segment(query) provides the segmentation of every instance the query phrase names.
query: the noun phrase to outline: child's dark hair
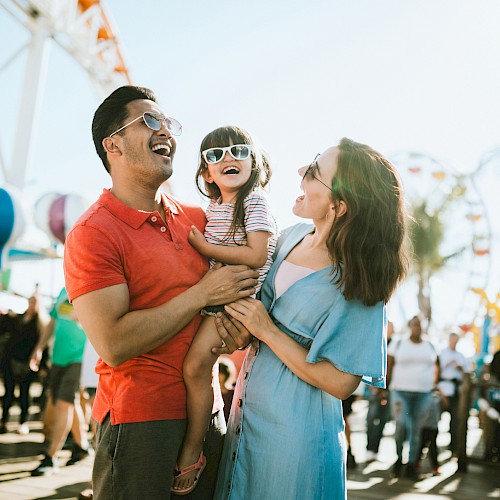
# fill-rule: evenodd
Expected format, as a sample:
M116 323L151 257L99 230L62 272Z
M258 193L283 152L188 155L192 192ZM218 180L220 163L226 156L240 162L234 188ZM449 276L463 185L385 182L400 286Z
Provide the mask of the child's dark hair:
M199 166L195 176L197 188L202 195L213 200L217 200L221 195L219 187L214 183L208 183L203 178L203 173L207 171L208 167L201 152L214 147L226 147L232 144L245 144L252 147L251 151L252 165L250 177L246 183L239 191L236 196L234 214L230 229L225 239L227 240L234 237L239 228L244 228L244 221L245 217L244 208L244 200L251 192L260 187L265 187L269 182L272 174L269 159L266 153L257 146L249 133L243 129L235 126L224 126L216 129L205 136L200 146L200 155Z

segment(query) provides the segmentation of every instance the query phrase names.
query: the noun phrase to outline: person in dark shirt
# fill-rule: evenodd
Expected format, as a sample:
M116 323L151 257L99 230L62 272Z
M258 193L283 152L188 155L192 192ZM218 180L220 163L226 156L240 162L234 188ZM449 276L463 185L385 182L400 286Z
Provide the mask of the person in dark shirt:
M29 369L29 360L32 352L39 338L42 329L47 324L46 317L41 308L38 297L34 295L28 299L28 307L23 314L8 313L2 317L1 328L4 335L10 333L5 349L2 361L2 369L5 388L5 394L3 400L3 409L0 427L0 433L7 433L7 424L9 420L9 411L14 399L14 390L17 383L19 385L21 409L19 433L25 435L29 433L29 428L27 424L29 405L29 394L30 386L35 377L35 373Z

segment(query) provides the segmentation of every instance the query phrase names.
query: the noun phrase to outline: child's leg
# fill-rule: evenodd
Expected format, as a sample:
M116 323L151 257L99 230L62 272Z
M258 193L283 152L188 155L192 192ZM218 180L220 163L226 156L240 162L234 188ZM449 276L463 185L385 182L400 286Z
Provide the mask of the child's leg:
M218 358L211 352L211 348L221 346L221 340L217 332L214 316L206 316L203 321L186 356L183 367L183 375L187 393L187 402L188 424L181 451L177 462L177 466L179 470L196 463L202 450L205 436L210 420L213 403L212 374L213 366ZM173 489L184 489L192 486L197 470L173 479Z

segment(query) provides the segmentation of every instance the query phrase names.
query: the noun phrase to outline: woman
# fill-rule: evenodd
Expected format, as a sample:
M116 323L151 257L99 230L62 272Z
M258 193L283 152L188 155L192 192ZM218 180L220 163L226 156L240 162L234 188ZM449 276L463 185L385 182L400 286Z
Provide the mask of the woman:
M406 470L407 477L415 478L417 473L415 466L420 457L420 449L422 430L432 408L432 390L436 385L439 378L439 360L434 346L428 341L422 338L422 331L421 322L418 316L414 316L408 323L410 330L410 337L392 342L388 351L388 380L391 393L391 401L392 411L396 426L395 437L398 458L391 472L392 477L399 477L402 471L403 455L403 446L405 439L409 442L408 460Z
M47 315L41 306L37 295L33 295L28 300L28 307L25 312L14 317L14 328L8 344L3 362L3 373L5 389L5 394L3 400L3 407L2 420L0 426L0 433L7 432L7 424L9 420L9 411L14 399L14 391L16 383L19 384L20 399L21 407L19 434L24 435L29 434L29 428L27 424L29 407L29 393L31 384L35 377L35 373L30 370L29 364L30 356L41 334L42 329L48 322Z
M234 329L247 329L255 337L240 374L234 397L217 486L216 498L344 499L346 495L345 478L346 448L341 400L353 393L361 379L376 386L384 386L386 355L386 304L407 268L407 260L403 249L404 221L402 190L396 171L388 160L367 146L343 138L338 147L331 147L317 157L310 166L298 169L304 194L296 200L293 211L296 216L313 220L313 225L297 224L281 235L274 263L262 288L262 302L249 298L225 307L235 325L220 315L217 321L222 338Z

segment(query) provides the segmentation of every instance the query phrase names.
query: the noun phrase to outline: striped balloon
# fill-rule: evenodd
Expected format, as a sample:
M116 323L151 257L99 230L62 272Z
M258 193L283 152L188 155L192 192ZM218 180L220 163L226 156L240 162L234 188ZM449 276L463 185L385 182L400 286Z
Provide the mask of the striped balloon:
M21 194L14 186L0 188L0 269L6 268L7 262L7 254L9 249L23 232L26 224L26 217L21 200Z
M38 200L35 205L35 222L39 228L46 232L53 241L57 242L64 243L67 235L77 220L87 208L88 204L84 198L76 194L47 193Z

